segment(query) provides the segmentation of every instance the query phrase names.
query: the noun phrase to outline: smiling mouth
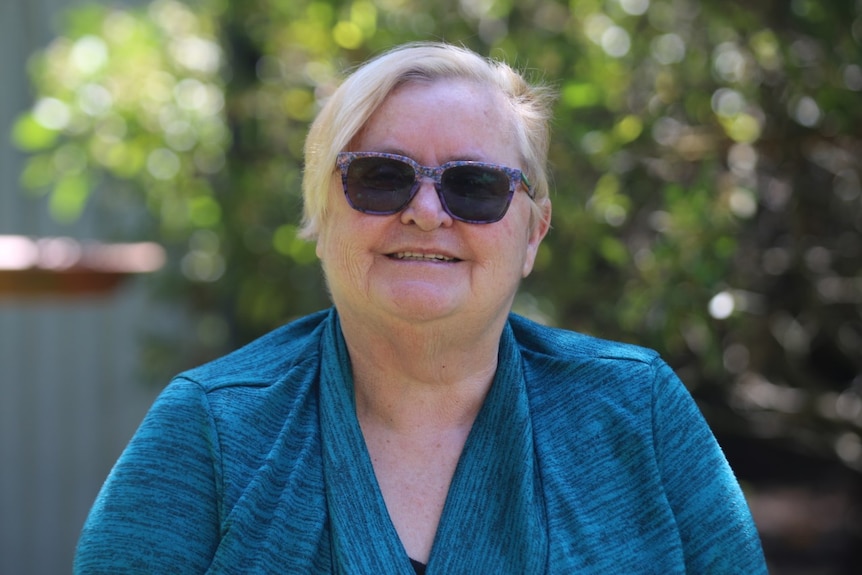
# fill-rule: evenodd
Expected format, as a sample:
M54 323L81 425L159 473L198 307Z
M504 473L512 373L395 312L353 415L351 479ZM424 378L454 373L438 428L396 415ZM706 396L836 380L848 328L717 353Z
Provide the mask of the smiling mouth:
M389 255L390 258L398 260L411 261L439 262L446 263L460 262L460 259L440 254L408 252L398 252Z

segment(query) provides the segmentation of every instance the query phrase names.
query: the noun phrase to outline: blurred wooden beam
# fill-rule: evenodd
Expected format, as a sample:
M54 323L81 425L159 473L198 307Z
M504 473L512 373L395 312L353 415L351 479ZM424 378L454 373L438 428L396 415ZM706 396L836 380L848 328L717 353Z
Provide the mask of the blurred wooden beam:
M0 236L0 297L72 296L110 293L126 278L134 274L151 273L161 268L165 261L165 250L157 244L149 242L133 243L117 243L83 242L67 237L43 238L31 238L24 236Z

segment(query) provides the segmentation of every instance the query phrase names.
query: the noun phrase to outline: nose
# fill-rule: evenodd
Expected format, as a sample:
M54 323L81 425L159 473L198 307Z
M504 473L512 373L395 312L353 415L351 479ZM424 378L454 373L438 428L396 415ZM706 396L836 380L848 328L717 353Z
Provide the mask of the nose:
M420 187L408 205L401 213L401 221L405 224L414 224L424 231L429 231L438 227L450 227L454 221L450 215L445 211L432 179L424 176L420 181Z

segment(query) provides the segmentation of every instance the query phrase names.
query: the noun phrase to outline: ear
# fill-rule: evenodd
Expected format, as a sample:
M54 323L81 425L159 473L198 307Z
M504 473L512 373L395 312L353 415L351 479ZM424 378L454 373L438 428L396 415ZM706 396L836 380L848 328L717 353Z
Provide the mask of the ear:
M333 198L337 198L341 188L341 181L336 174L332 174L330 182L330 186L323 210L317 215L314 227L315 231L313 238L308 238L315 240L315 252L319 260L323 263L326 244L328 240L330 223L332 211L331 203Z
M328 254L330 235L325 227L322 226L316 239L315 248L315 253L319 264L325 280L328 273L328 267L329 261Z
M534 210L531 216L530 230L522 273L522 277L526 277L531 273L540 244L549 231L552 211L551 202L547 197L538 202L538 210Z
M321 261L323 261L323 251L325 239L323 231L319 230L315 239L315 251L317 258Z

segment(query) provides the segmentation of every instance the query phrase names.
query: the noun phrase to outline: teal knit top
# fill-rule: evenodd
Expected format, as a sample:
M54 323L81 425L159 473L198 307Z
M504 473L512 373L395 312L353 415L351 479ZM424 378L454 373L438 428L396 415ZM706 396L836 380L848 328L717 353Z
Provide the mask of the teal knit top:
M764 574L766 569L756 529L736 479L694 402L670 368L653 351L542 326L512 314L502 336L495 379L474 424L454 474L427 567L427 574L515 573L520 574ZM275 573L410 574L414 571L388 516L355 413L350 362L334 309L297 320L222 358L178 376L161 393L107 479L89 515L79 541L73 570L79 574L158 573Z

